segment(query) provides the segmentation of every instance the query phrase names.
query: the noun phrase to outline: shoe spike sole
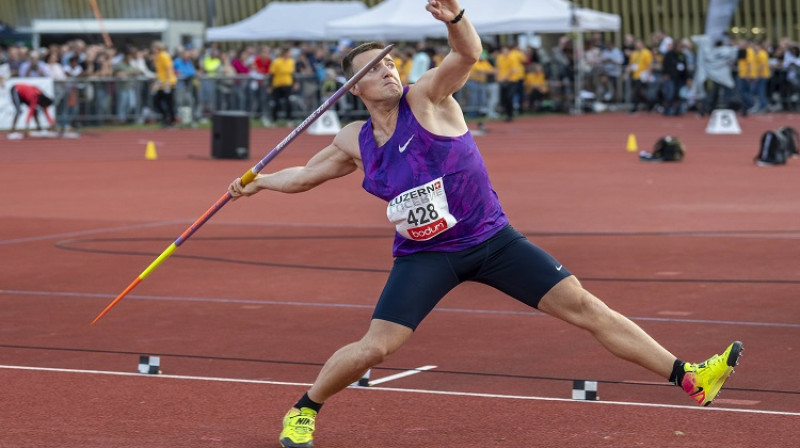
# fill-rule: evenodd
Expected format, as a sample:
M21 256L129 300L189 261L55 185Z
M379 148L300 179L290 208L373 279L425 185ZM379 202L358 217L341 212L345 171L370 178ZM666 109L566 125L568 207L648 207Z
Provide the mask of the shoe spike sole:
M743 344L739 341L735 341L732 348L727 360L727 365L731 367L735 367L738 365L740 356L742 355L743 349Z
M735 341L732 348L727 360L726 359L726 364L730 367L734 367L738 366L739 362L744 350L743 345L740 341ZM708 406L712 404L712 402L719 398L722 393L721 389L713 400L706 403L702 406ZM734 374L736 369L732 369L730 375Z

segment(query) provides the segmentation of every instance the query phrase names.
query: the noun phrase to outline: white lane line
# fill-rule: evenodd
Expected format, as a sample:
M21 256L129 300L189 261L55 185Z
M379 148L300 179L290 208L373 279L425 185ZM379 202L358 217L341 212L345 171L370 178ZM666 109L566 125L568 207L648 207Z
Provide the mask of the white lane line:
M0 365L0 369L50 372L63 373L74 373L100 375L125 376L130 378L130 376L156 379L160 378L165 379L170 379L193 380L215 382L226 382L250 384L264 384L284 386L305 386L309 387L314 384L308 383L284 382L261 380L255 380L191 376L162 374L156 375L128 372L76 369L54 368L5 365Z
M800 417L800 412L791 412L713 407L674 405L654 403L625 402L613 401L600 401L574 400L570 398L559 398L495 394L451 391L444 391L417 389L408 389L383 387L373 388L361 388L367 390L376 390L422 394L467 397L520 400L541 401L563 402L592 405L606 405L659 408L670 409L682 409L696 411L704 411L727 412L751 414L776 415Z
M380 391L410 393L425 395L436 395L483 398L507 400L522 400L572 403L576 405L602 406L604 405L661 408L666 409L677 409L706 412L725 412L800 417L800 412L792 412L746 409L676 405L652 403L574 400L566 398L558 398L531 396L495 394L467 392L381 387L374 387L364 388L360 387L355 389L365 391ZM168 379L219 382L250 384L261 384L281 386L292 386L311 387L310 383L281 382L273 381L174 375L148 375L139 373L89 370L0 365L0 369L35 371L122 376L146 378L153 380L162 379Z
M56 239L73 237L89 235L99 233L111 232L145 228L156 227L180 223L183 221L163 221L165 222L160 222L136 225L97 229L65 233L45 235L5 240L0 240L0 245L15 244L52 239Z
M370 380L370 386L372 386L384 383L398 379L410 376L424 371L431 370L438 366L428 365L391 375L375 380Z

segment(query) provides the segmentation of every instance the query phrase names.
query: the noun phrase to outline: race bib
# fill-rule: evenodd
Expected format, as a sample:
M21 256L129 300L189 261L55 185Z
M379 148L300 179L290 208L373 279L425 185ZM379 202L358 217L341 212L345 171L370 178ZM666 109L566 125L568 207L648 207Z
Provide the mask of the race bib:
M416 241L422 241L430 239L453 227L457 222L456 218L450 214L443 178L439 178L425 184L408 190L398 195L389 202L387 209L387 217L396 227L396 232L408 239Z

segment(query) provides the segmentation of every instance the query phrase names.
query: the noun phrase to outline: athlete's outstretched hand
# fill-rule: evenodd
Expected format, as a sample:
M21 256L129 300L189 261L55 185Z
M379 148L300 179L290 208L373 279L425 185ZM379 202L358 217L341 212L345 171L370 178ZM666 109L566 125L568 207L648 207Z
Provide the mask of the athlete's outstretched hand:
M243 187L240 178L235 178L228 188L228 191L232 197L233 201L243 196L247 197L257 193L261 189L256 183L255 179ZM261 176L260 173L257 178Z
M448 23L458 15L461 9L457 1L455 0L429 0L426 9L436 19Z

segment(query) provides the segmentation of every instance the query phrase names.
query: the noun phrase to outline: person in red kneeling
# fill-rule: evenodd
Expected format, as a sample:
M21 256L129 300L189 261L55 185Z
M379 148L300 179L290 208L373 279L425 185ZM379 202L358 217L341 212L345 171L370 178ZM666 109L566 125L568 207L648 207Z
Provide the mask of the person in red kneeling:
M25 124L26 132L32 117L36 121L37 130L41 130L41 126L38 118L37 109L41 109L48 121L51 127L55 126L54 120L46 109L53 104L53 100L47 96L38 88L32 85L18 83L10 88L10 93L15 112L11 127L10 134L15 132L17 120L22 112L21 105L26 104L29 108Z

